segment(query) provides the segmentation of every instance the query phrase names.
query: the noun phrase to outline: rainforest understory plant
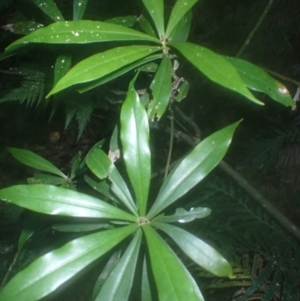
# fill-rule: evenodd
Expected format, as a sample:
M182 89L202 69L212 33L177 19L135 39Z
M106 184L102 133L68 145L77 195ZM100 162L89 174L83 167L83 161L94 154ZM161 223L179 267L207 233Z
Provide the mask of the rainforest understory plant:
M65 90L86 93L128 73L134 71L120 113L120 121L113 132L108 155L102 148L102 143L95 145L83 159L79 157L74 159L70 176L64 174L49 162L28 151L12 148L7 148L13 156L22 162L47 173L33 177L32 185L19 185L1 189L0 200L43 214L78 218L77 228L87 233L40 257L11 279L0 292L0 300L25 301L38 300L52 293L111 251L111 258L117 258L104 281L95 284L92 300L128 300L133 289L141 300L204 300L197 284L181 260L168 244L168 238L172 239L182 252L198 265L219 277L232 277L232 267L217 251L195 235L183 229L180 225L210 215L210 209L196 206L190 208L174 207L174 203L195 186L221 162L229 147L234 132L240 120L221 129L202 140L198 137L193 141L197 145L183 158L171 165L174 135L173 108L188 95L189 82L177 74L181 60L186 60L210 80L241 95L241 102L245 98L257 105L264 105L249 89L263 93L282 105L294 108L295 104L286 88L260 68L246 61L231 57L224 57L202 46L186 42L191 27L192 7L196 4L196 0L176 1L165 23L164 1L142 0L146 13L137 18L121 17L110 19L105 22L99 21L82 20L88 0L74 0L73 21L65 21L63 15L52 0L34 2L55 22L45 27L35 23L22 24L24 32L28 34L9 45L0 58L5 59L28 47L43 44L57 46L65 45L103 43L104 49L72 65L72 54L60 54L56 60L54 70L54 85L47 95L46 99L65 96ZM149 138L149 126L154 120L159 121L168 109L170 116L170 145L163 183L157 192L153 193L151 185L151 156ZM73 181L77 172L87 166L97 179L85 175L85 181L102 195L98 198L75 191ZM142 90L134 88L143 71L152 76L151 85ZM19 240L19 252L32 233L24 229ZM122 177L117 167L120 160L124 164L127 176ZM226 163L222 162L224 168L232 172ZM140 279L140 286L136 287L135 279ZM283 226L289 227L289 222L282 221ZM269 206L268 211L277 212ZM295 236L298 230L293 229ZM128 28L136 25L136 29Z

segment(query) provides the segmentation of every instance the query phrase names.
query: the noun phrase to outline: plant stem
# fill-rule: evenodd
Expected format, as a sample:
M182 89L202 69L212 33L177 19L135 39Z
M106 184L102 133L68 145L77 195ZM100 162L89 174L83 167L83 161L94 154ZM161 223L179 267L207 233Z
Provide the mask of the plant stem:
M174 133L174 115L171 103L169 107L170 115L170 141L168 155L165 171L164 176L164 180L167 177L170 166L171 158L173 149Z
M262 23L272 5L274 1L275 0L269 0L269 1L261 15L256 24L252 30L249 34L247 38L242 46L238 52L236 56L236 57L240 57L242 53L243 53L245 49L251 41L254 35Z

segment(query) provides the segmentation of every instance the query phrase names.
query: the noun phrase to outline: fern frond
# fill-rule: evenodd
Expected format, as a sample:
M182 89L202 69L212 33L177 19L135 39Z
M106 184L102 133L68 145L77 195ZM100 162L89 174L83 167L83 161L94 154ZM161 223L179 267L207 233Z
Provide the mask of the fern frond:
M35 69L21 68L14 68L10 70L23 76L23 80L21 82L21 86L13 89L7 94L3 96L0 100L0 102L18 101L22 104L26 101L28 106L34 106L32 105L38 106L43 98L45 91L45 74L42 72Z

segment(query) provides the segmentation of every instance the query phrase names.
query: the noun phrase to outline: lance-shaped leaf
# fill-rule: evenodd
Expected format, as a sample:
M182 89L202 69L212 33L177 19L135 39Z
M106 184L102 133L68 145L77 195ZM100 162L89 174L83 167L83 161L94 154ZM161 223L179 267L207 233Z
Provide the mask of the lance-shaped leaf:
M33 177L29 178L27 178L27 183L30 184L44 184L57 185L61 185L70 183L69 179L51 175L50 174L46 174L36 173Z
M126 184L121 176L115 166L104 152L100 149L96 149L89 153L86 159L86 163L91 170L98 178L102 179L108 176L110 180L113 184L111 188L112 190L129 210L135 215L137 215L137 209L135 204L131 196L128 188Z
M149 127L147 115L144 107L140 102L139 97L134 88L135 77L130 83L126 98L121 110L121 115L120 119L121 123L121 129L120 133L123 150L123 155L128 175L134 191L140 215L144 217L146 209L151 175L151 158L149 144Z
M66 54L68 55L62 54L64 55L59 55L56 60L54 70L54 85L61 79L70 68L71 66L71 59L72 59L71 55Z
M61 232L89 232L101 229L109 229L113 228L110 224L106 223L69 223L67 224L56 224L52 225L51 229Z
M181 208L177 208L175 214L167 216L163 214L156 217L151 221L160 222L173 223L175 222L184 223L193 221L195 219L207 217L211 213L211 209L207 208L200 207L196 207L196 208L192 207L189 211L184 210L186 209Z
M200 71L211 80L226 88L234 91L244 96L255 103L263 105L263 103L254 97L254 96L247 88L244 82L239 75L237 71L223 56L219 55L208 49L204 47L190 43L184 42L171 42L167 44L175 48Z
M172 10L168 23L166 33L166 38L168 38L171 36L170 35L176 26L182 19L187 12L191 9L198 0L177 0Z
M153 272L155 281L157 288L160 301L180 301L184 300L195 301L204 301L203 297L195 281L178 257L150 225L144 225L143 228L146 238L148 250L149 250L151 265Z
M108 230L92 234L73 240L62 247L46 254L32 263L26 268L17 274L3 289L0 293L0 300L21 301L33 301L38 300L54 291L78 273L84 268L99 258L119 243L134 231L138 225L130 225L119 229Z
M49 93L46 97L47 97L71 86L76 84L88 82L101 78L119 69L140 59L149 55L153 52L160 50L160 47L144 46L124 46L122 47L114 48L101 53L96 54L88 58L83 60L74 66L54 87Z
M121 68L114 72L98 80L96 80L86 84L78 89L79 93L82 93L90 90L94 88L110 81L121 76L129 71L154 60L162 58L162 54L155 54L144 58L138 61Z
M34 153L28 150L22 149L12 148L8 148L6 149L10 152L12 156L24 164L33 168L52 173L57 175L66 179L68 177L63 173L49 161Z
M5 30L8 30L16 34L21 34L25 35L30 33L44 26L43 24L32 21L27 21L25 22L19 22L14 24L10 24L4 25L1 27Z
M159 120L163 114L168 106L171 94L171 90L172 70L172 66L170 58L166 56L164 56L151 84L150 87L152 91L153 100L149 103L148 108L148 116L152 121L156 116Z
M141 301L153 301L152 299L151 288L149 279L148 274L148 272L147 259L145 255L144 257L142 271L142 279L141 296Z
M30 0L39 8L54 21L63 21L64 19L64 18L61 13L56 4L53 0Z
M84 14L88 0L73 0L73 19L74 21L81 20Z
M164 28L164 1L162 0L154 0L156 1L150 0L142 0L149 14L153 21L155 26L158 33L159 38L165 37L164 36L165 31Z
M176 42L186 42L188 38L190 31L192 20L192 12L190 9L179 21L175 27L170 34L171 35L167 38L171 41Z
M0 199L1 199L14 204L30 210L46 214L80 217L103 218L118 219L132 221L136 222L136 217L103 201L85 194L50 185L37 184L35 185L19 185L13 186L0 190Z
M212 134L201 142L173 169L164 182L159 192L157 199L147 215L148 218L150 219L165 208L177 200L198 183L222 160L228 149L232 139L233 134L239 123L239 121Z
M232 269L230 264L213 248L201 240L197 237L186 231L178 227L164 223L160 223L154 222L153 226L165 232L174 240L187 256L189 256L192 260L205 269L210 272L220 277L231 276L232 274Z
M5 49L10 52L30 43L66 44L78 43L81 44L112 41L149 41L159 43L161 42L159 40L151 36L133 29L127 28L123 26L104 22L96 21L83 20L79 21L73 21L57 22L35 31L24 37L15 41Z
M105 300L106 301L125 300L124 301L128 300L133 281L135 270L136 265L139 252L142 234L142 230L138 229L135 234L131 242L119 261L105 282L100 292L94 300L99 301Z
M266 94L273 99L279 103L285 106L290 106L295 107L295 104L292 99L289 92L285 86L270 76L267 72L251 63L244 60L230 57L225 57L236 69L239 73L240 76L247 86L250 89L262 92Z
M107 22L120 25L127 27L130 27L134 25L137 21L137 17L134 15L127 15L129 16L115 17L110 19L106 19L105 22Z
M150 22L142 15L140 15L137 20L137 21L139 24L142 30L146 33L151 36L156 37L156 34Z

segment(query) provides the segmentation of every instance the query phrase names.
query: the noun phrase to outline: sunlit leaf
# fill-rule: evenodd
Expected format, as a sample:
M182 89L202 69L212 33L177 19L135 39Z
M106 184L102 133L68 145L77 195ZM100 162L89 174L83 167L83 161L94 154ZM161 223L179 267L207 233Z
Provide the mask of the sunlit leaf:
M258 104L263 104L262 102L255 98L252 94L247 88L244 82L239 75L237 71L223 56L219 55L208 49L204 47L195 44L184 42L171 42L167 44L175 48L200 71L211 80L226 88L234 91L244 96L250 100Z
M36 301L56 290L62 285L77 274L84 268L99 258L119 243L134 231L138 225L131 225L121 228L103 231L75 239L56 250L48 253L36 260L26 268L17 274L0 292L0 301Z
M267 72L251 63L241 59L229 57L225 57L238 71L240 76L247 86L250 89L262 92L266 94L279 103L285 106L290 106L295 107L295 103L293 101L289 92L285 86L270 76Z
M159 50L160 50L160 47L146 46L123 46L108 50L104 52L93 55L83 60L74 66L54 87L49 93L46 97L47 97L71 86L76 84L88 82L101 78L125 66L130 64Z
M63 21L64 19L64 18L61 13L56 4L53 0L30 0L40 9L54 21Z
M156 1L150 0L142 0L147 10L155 25L156 29L158 33L159 38L160 38L164 37L165 33L164 26L164 1L162 0L154 0Z
M65 54L61 54L63 55L59 55L56 60L54 70L54 85L61 79L70 68L71 66L71 59L72 59L71 55Z
M52 173L64 178L68 177L63 173L49 161L34 153L28 150L23 149L11 148L7 148L7 149L11 154L12 156L24 164L33 168Z
M138 229L135 234L131 242L119 261L108 277L103 286L100 292L94 300L99 301L105 300L106 301L124 300L124 301L128 300L133 281L135 270L137 260L141 241L142 233L140 229Z
M239 121L212 134L197 145L170 173L161 186L157 199L147 215L148 218L150 219L165 208L174 202L202 180L222 159L226 153L232 139L233 134L239 123Z
M164 223L158 223L154 222L153 225L154 226L168 234L178 245L183 251L183 252L199 265L208 271L220 277L231 276L232 274L232 269L230 264L213 248L194 235L178 227Z
M150 86L152 93L153 98L150 102L148 106L148 116L152 121L156 116L159 120L161 118L168 106L170 100L171 92L172 70L172 66L170 58L165 55L162 60Z
M187 13L194 5L198 0L177 0L172 10L169 20L166 32L166 38L168 38L171 36L170 35L176 26L184 17Z
M73 19L74 21L81 20L84 14L88 0L73 0Z
M112 184L111 188L114 193L118 196L119 200L123 202L126 207L135 215L137 215L137 211L136 206L131 196L128 188L126 184L121 176L115 166L104 152L100 149L95 149L94 151L89 153L86 159L87 164L91 170L95 175L101 179L108 177Z
M46 214L80 217L108 218L132 221L136 221L136 217L103 201L88 195L74 191L50 185L37 184L35 185L19 185L13 186L0 190L0 199L1 199L30 210Z
M211 213L211 209L207 208L200 207L196 207L196 208L192 207L189 211L184 210L186 209L181 208L177 208L175 214L166 216L163 214L156 217L151 221L160 222L172 223L175 222L184 223L193 221L195 219L207 217Z
M126 98L121 110L121 118L120 116L121 126L120 133L123 150L123 156L125 163L127 172L134 191L140 215L145 215L147 204L148 195L150 183L151 169L151 158L149 144L149 127L147 114L144 107L140 102L139 97L134 88L135 77L130 83Z
M184 300L195 301L204 301L203 297L195 281L175 253L157 233L150 225L144 225L143 228L145 234L150 257L152 271L153 271L155 281L157 288L160 301L180 301Z

